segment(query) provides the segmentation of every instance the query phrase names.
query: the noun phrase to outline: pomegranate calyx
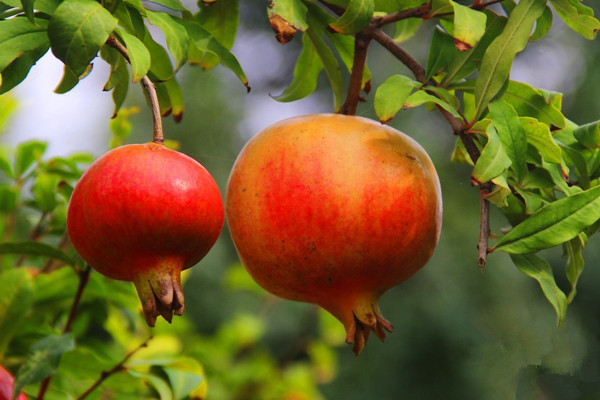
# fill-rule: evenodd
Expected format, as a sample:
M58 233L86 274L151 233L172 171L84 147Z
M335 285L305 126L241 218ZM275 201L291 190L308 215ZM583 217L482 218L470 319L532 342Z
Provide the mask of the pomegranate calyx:
M393 325L382 316L377 303L369 303L370 307L360 306L352 310L352 320L346 328L346 343L350 344L354 342L353 352L358 356L366 344L371 330L383 343L386 338L386 331L391 333L393 330Z
M171 323L173 314L180 316L184 310L184 297L181 285L180 274L180 269L172 268L164 268L144 273L137 274L133 281L142 304L144 315L148 326L154 327L157 318L160 314L167 322Z

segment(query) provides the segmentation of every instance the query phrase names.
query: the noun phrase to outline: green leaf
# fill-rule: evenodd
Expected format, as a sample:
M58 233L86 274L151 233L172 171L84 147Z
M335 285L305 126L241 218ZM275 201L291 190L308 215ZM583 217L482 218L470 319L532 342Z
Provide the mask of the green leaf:
M573 130L573 134L579 143L590 149L595 149L600 148L600 121L596 121L585 125L580 126Z
M53 54L71 68L74 74L79 76L85 72L90 62L96 57L98 52L116 26L118 21L99 3L93 0L65 0L55 11L48 26L48 34Z
M112 96L115 107L113 113L113 118L116 116L126 97L129 86L129 73L125 61L118 51L108 46L103 46L101 50L101 57L111 65L111 72L108 80L104 87L105 92L106 91L112 90Z
M232 71L246 87L249 92L250 87L248 84L248 80L238 61L230 51L220 43L206 30L198 23L191 21L177 19L176 21L184 27L193 43L201 50L211 52L218 56L221 64Z
M4 69L8 67L12 62L26 53L33 51L39 51L40 48L47 48L48 44L48 39L45 27L47 25L45 21L40 19L35 19L39 26L35 25L25 18L20 17L16 17L5 20L0 20L0 70L5 74Z
M150 384L154 390L156 390L160 400L173 400L173 394L166 381L155 375L137 371L132 369L127 369L127 372L134 377L142 379L146 382Z
M309 28L306 20L306 16L308 11L306 5L300 0L270 0L270 3L268 7L268 15L269 19L279 17L291 25L294 29L302 31L302 32Z
M29 21L33 24L35 24L34 12L33 3L34 5L34 0L21 0L21 2L22 8L25 13L25 14Z
M519 115L536 118L540 121L558 128L563 128L567 125L565 118L559 109L553 105L551 101L542 92L527 84L515 81L509 81L507 88L502 97L506 101L515 108Z
M442 86L446 86L451 83L467 77L473 73L477 68L487 48L494 39L501 33L505 26L507 19L494 13L487 11L487 25L486 32L476 46L471 50L462 52L455 50L453 55L447 67L447 72L442 82Z
M31 191L34 197L36 205L40 211L47 213L52 212L58 204L57 197L56 198L58 184L60 180L58 176L56 175L45 172L40 172L35 179Z
M374 9L374 0L350 0L345 11L339 19L329 25L329 27L335 31L342 34L353 34L365 28L372 20Z
M176 22L180 19L171 16L165 13L147 10L146 15L150 23L160 29L165 36L167 46L175 60L175 70L179 69L187 59L189 44L189 40L187 32L184 27Z
M478 159L476 164L472 172L472 177L480 183L485 183L503 174L511 165L511 161L503 147L494 126L487 121L488 125L485 129L485 134L488 140ZM477 129L477 125L473 127Z
M353 36L349 35L343 35L332 33L326 30L325 32L333 47L338 53L342 61L346 67L349 73L351 73L354 60L354 55L355 41ZM369 92L370 90L371 72L368 66L365 64L362 81L361 89Z
M440 107L449 112L458 119L462 120L462 117L456 108L451 104L423 90L418 90L409 96L404 103L403 108L407 109L417 107L424 104L434 104Z
M340 109L343 99L343 93L344 87L340 67L332 51L323 39L324 29L317 21L310 17L309 22L310 27L305 32L319 57L320 58L332 88L334 96L334 107L336 112Z
M486 23L487 17L485 13L478 11L466 6L461 5L453 1L450 1L454 9L453 30L453 35L456 47L463 51L471 49L476 46L486 31Z
M187 398L191 392L199 386L205 378L203 375L182 369L170 367L164 367L163 369L169 379L170 385L173 391L174 399L179 400Z
M530 38L530 41L536 41L541 39L546 36L546 35L550 30L552 25L553 19L553 15L552 11L550 7L546 6L542 14L536 22L534 31Z
M166 81L170 79L174 74L173 66L168 53L163 46L155 42L148 31L146 29L146 34L144 35L143 42L147 49L150 53L151 57L150 75L153 80Z
M512 106L503 100L497 100L489 104L490 115L504 149L511 160L511 165L518 181L522 180L526 174L527 170L526 160L527 148L527 139L519 118L517 113Z
M406 18L395 23L394 27L394 31L393 40L397 43L401 43L409 39L415 35L423 20L420 18Z
M585 264L582 252L583 245L579 237L577 237L563 244L563 255L566 259L566 275L572 287L567 299L569 303L570 303L576 294L576 287L580 276L583 271Z
M502 89L509 75L513 60L517 53L523 50L527 43L534 23L542 14L547 0L521 0L515 9L511 14L504 30L490 45L485 52L480 70L480 74L476 81L475 92L475 114L478 119L486 109L488 104Z
M42 56L46 53L49 48L49 43L46 39L43 45L33 50L23 52L21 56L12 61L0 74L0 94L5 93L12 89L22 82L26 77L31 69Z
M424 81L427 82L434 76L441 72L453 58L455 52L454 41L452 37L439 29L435 29L431 41L428 58L427 60L426 73Z
M0 213L9 213L13 211L17 208L18 202L18 192L16 188L11 186L5 185L0 185Z
M302 50L297 60L295 67L292 81L282 94L278 96L271 96L276 100L282 102L289 102L298 100L307 96L315 91L317 87L318 77L323 69L323 65L307 35L302 35Z
M525 117L520 117L522 127L527 138L527 142L537 149L537 150L545 161L550 163L561 164L563 163L562 152L561 148L553 138L549 128L547 124L540 122L533 118Z
M151 63L150 53L142 41L133 35L118 29L117 32L123 40L128 51L130 61L132 80L134 83L140 81L149 71Z
M72 89L77 85L79 81L79 77L74 73L68 65L64 64L63 67L63 75L58 85L53 91L58 94L62 94L66 93Z
M0 254L15 254L45 257L55 259L63 262L69 265L74 265L74 262L72 258L62 251L52 246L42 242L30 241L26 241L22 242L5 242L0 244Z
M499 241L494 250L500 250L514 254L531 253L563 243L572 239L587 227L596 222L600 217L600 185L558 200L544 207L532 215L513 229Z
M538 256L533 254L517 255L512 254L511 258L516 267L525 274L537 280L544 294L555 310L557 317L557 324L562 325L566 316L567 306L567 300L565 294L560 290L555 282L551 266L545 260Z
M584 5L578 0L550 0L556 12L569 27L587 39L593 39L600 28L600 22L594 16L593 10L591 8Z
M374 101L374 105L377 116L382 123L386 123L392 120L396 114L404 105L406 101L414 89L420 87L421 84L403 75L392 75L382 84L376 90Z
M153 3L158 4L175 11L187 11L186 7L178 0L147 0Z
M31 351L27 359L18 372L15 378L14 388L14 392L19 393L25 385L38 382L53 374L57 369L63 354L73 349L75 344L71 333L62 335L53 335L47 336L32 346Z
M195 16L195 20L205 29L221 44L227 49L231 49L234 43L239 23L239 13L238 0L220 0L208 6L202 5L199 13ZM203 57L200 63L203 69L210 69L219 64L219 57L211 52L205 52Z
M9 344L16 330L24 318L26 318L33 302L33 291L32 278L26 269L21 268L17 269L11 269L0 274L0 333L0 359L2 359Z
M20 143L16 150L14 164L14 172L16 177L19 178L28 171L31 166L36 162L40 161L47 147L47 143L34 140Z

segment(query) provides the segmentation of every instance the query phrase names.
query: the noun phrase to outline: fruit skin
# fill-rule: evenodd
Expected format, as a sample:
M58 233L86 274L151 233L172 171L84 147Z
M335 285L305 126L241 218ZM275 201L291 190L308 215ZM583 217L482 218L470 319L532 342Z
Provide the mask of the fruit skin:
M370 329L383 340L387 331L394 329L381 315L378 305L379 298L386 290L405 281L425 265L431 256L439 239L442 211L441 191L436 171L427 154L417 142L395 129L361 117L326 114L316 114L284 120L265 129L249 141L236 160L229 179L226 196L226 211L228 227L241 260L252 277L264 288L275 295L288 299L316 303L335 315L345 325L348 343L355 342L354 351L358 354L366 342Z
M4 367L0 365L0 400L11 400L13 391L14 379L12 375ZM16 400L27 400L27 396L22 392L16 398Z
M208 252L217 240L224 222L224 211L221 196L214 180L202 165L188 156L155 143L121 146L108 152L93 163L77 183L70 200L67 216L67 227L71 241L82 258L93 268L109 278L134 282L142 303L148 325L153 326L159 313L170 323L173 313L180 316L184 308L184 300L180 282L180 272L198 263Z

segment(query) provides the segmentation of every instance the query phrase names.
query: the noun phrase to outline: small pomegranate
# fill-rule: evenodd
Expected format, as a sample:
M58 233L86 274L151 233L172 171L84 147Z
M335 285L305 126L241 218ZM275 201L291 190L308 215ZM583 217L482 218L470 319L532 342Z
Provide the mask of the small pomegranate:
M0 365L0 400L11 400L13 391L14 379L12 375L4 367ZM27 400L27 396L22 392L16 397L16 400Z
M384 292L408 279L426 264L433 252L440 234L442 210L441 193L438 177L430 158L417 142L395 129L361 117L325 114L318 114L288 119L270 126L249 141L236 160L228 184L226 198L226 212L229 229L241 260L252 277L264 288L274 294L287 299L316 303L326 309L345 325L347 343L354 343L354 351L357 355L365 344L371 330L383 341L393 327L381 314L377 301Z
M204 167L188 156L155 143L120 146L107 153L94 162L77 183L70 201L67 216L67 226L70 238L76 250L91 267L109 278L133 282L141 300L146 320L149 326L154 326L157 316L161 315L171 323L173 313L180 316L184 309L184 298L180 281L180 272L198 263L216 242L223 225L224 213L222 200L216 183Z

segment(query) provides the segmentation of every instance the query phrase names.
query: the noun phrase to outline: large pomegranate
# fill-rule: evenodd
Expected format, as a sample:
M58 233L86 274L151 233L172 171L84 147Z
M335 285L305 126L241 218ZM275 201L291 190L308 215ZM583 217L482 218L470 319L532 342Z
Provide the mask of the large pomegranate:
M241 260L252 277L264 288L274 294L288 299L316 303L338 318L345 326L348 344L354 342L354 350L357 355L366 343L371 329L382 340L393 327L381 314L378 304L380 296L388 289L403 282L424 266L432 254L439 238L442 212L440 185L434 166L425 151L416 141L392 128L361 117L325 114L319 114L288 119L272 125L250 140L237 158L229 179L226 197L226 214L231 235Z
M12 375L4 367L0 365L0 400L11 400L13 391L14 379ZM16 400L27 400L26 396L22 391L16 398Z
M161 315L170 323L173 313L181 315L184 308L184 300L180 280L180 272L198 263L215 243L222 228L224 217L222 200L216 183L204 167L190 157L155 143L121 146L107 153L94 162L77 183L70 200L67 217L67 226L70 238L81 257L92 267L105 276L134 283L141 301L148 326L154 326L157 316Z

